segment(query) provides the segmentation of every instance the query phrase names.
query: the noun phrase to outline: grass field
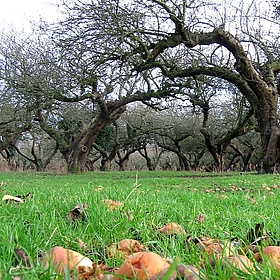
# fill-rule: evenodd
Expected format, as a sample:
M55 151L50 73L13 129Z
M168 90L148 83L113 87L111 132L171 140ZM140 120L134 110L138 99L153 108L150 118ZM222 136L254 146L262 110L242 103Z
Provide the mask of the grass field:
M137 239L151 250L166 258L174 259L178 256L182 263L197 265L201 260L201 253L186 246L186 236L170 237L159 235L156 230L169 222L175 222L183 226L189 236L193 238L207 235L222 240L241 239L246 241L246 235L249 229L254 227L256 223L264 223L265 231L273 235L274 246L280 239L280 175L264 175L232 173L215 174L210 173L162 172L141 172L102 172L73 175L59 175L39 173L0 173L0 187L1 195L24 195L30 191L31 198L20 204L0 202L0 223L1 258L0 269L3 280L18 276L22 279L55 279L53 273L37 264L40 254L56 245L82 252L76 238L80 238L91 250L90 258L96 262L101 256L91 252L97 252L113 243L125 238ZM75 222L66 219L67 213L78 203L86 203L88 208L86 212L86 220ZM14 248L24 249L30 257L31 267L25 268L21 266L15 268ZM257 272L250 276L241 274L235 279L272 279L275 272L267 267L261 267L262 271ZM229 272L217 268L205 272L207 279L229 279ZM121 209L112 210L99 201L109 199L125 202ZM122 260L105 258L108 266L121 266ZM60 279L67 279L62 275Z

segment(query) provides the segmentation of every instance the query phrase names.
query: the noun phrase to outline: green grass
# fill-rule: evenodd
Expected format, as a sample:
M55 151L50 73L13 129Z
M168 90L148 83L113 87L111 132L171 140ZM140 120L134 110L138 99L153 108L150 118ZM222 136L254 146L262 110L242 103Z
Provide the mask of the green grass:
M180 257L183 263L196 265L201 257L195 250L187 250L184 237L174 238L159 237L154 230L169 222L176 222L182 225L191 237L199 237L203 235L209 235L214 238L229 239L233 237L244 239L248 230L257 223L264 222L266 231L275 233L275 239L280 240L280 213L279 209L280 189L280 175L264 175L232 173L215 174L211 173L163 172L146 172L110 172L88 173L76 175L60 175L40 173L0 173L0 189L2 197L6 194L15 195L23 195L30 191L31 199L22 204L18 205L1 201L0 208L0 231L1 253L0 271L3 279L9 279L17 274L24 275L23 279L53 279L52 272L37 265L39 253L57 245L81 252L76 239L80 237L94 252L124 238L131 238L138 239L152 250L164 257L173 258ZM88 206L86 222L73 223L66 219L66 214L78 203L86 203ZM23 248L30 256L33 262L31 268L26 269L20 268L10 270L14 265L14 248ZM103 199L110 199L124 201L128 196L134 187L136 180L141 186L126 200L123 211L117 210L112 211L99 202ZM225 279L226 270L208 271L208 279ZM239 279L264 279L272 272L266 268L266 273L256 273L253 278L247 275ZM108 259L106 263L110 266L117 266L121 265L121 260ZM203 223L199 222L196 218L201 213L205 219ZM129 220L125 213L133 214L133 220ZM234 191L229 190L234 186L241 190ZM93 261L97 261L97 255L91 256ZM265 186L272 189L267 191Z

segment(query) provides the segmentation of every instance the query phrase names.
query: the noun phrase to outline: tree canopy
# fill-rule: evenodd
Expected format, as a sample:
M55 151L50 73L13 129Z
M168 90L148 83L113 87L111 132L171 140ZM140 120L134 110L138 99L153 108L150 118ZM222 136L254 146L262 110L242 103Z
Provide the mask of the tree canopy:
M9 96L14 93L14 102L23 102L30 116L26 120L38 122L42 130L55 140L61 153L68 164L69 171L83 170L92 147L103 129L115 122L125 111L128 104L139 101L153 107L169 98L177 98L184 102L190 102L195 109L200 108L204 118L200 131L204 138L205 146L213 156L216 165L223 166L221 155L234 139L255 128L260 133L262 150L262 172L275 172L280 168L280 128L277 114L280 84L279 75L280 67L279 38L279 6L273 1L254 0L249 3L242 0L238 2L169 0L94 1L79 0L81 1L62 1L65 17L61 22L51 26L42 24L36 38L19 42L17 37L10 37L1 45L1 54L4 58L1 63L2 95ZM236 107L239 111L237 125L227 130L217 145L212 141L207 116L213 96L220 98L227 96L231 91L240 96L239 103ZM74 103L80 112L81 121L75 120L77 126L70 136L60 132L61 127L67 125L61 109ZM257 126L253 125L252 116L254 116Z

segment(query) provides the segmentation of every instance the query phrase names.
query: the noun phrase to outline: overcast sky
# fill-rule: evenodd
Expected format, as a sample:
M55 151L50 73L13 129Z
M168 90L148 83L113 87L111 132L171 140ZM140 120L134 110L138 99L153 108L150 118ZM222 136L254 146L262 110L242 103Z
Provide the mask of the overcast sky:
M29 21L38 21L42 18L48 21L55 21L59 16L58 10L58 6L61 0L5 0L1 1L0 10L0 29L4 28L5 29L12 27L20 30L24 29L24 30L28 31L30 25Z

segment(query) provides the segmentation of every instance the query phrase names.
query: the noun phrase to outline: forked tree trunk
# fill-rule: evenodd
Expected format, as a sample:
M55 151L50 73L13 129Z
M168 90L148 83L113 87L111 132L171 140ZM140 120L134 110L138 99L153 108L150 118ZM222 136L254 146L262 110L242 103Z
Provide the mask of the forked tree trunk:
M114 118L110 118L101 114L97 117L93 124L91 123L90 127L86 128L78 135L76 137L75 141L69 146L69 150L67 154L66 159L68 166L68 170L70 173L83 172L85 168L88 156L93 144L103 129L114 121L121 116L125 109L121 107L117 114L114 114Z
M191 170L188 158L183 154L177 153L177 155L179 162L178 171L189 171Z
M138 148L132 148L131 150L127 150L123 156L119 150L117 153L117 155L118 159L115 159L115 161L119 167L119 171L125 171L127 168L128 162L131 154L132 154L138 150Z

